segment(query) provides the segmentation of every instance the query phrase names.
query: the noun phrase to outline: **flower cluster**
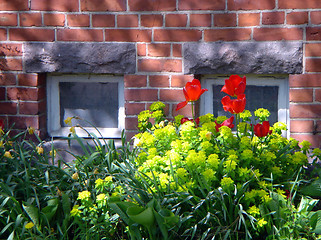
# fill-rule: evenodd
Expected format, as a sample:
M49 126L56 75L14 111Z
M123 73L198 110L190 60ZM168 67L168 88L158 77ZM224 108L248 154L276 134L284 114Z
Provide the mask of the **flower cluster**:
M245 189L243 184L247 183L244 197L240 200L248 212L256 218L257 228L263 228L266 224L265 213L259 210L259 206L268 204L271 200L271 190L278 190L273 187L273 182L268 179L283 184L277 189L284 191L291 188L290 184L284 184L294 179L300 168L308 162L304 149L300 147L299 142L293 139L288 139L282 136L282 131L286 129L283 123L276 123L271 127L268 121L269 111L265 109L259 109L254 114L259 122L255 124L251 124L251 113L245 109L246 97L244 93L246 86L246 79L233 74L226 82L221 91L230 95L223 97L222 102L224 109L235 115L229 118L222 116L216 118L211 114L201 116L194 121L187 119L180 115L176 116L174 122L165 121L161 124L156 124L148 130L135 135L136 147L138 151L137 160L138 167L152 187L151 191L159 190L164 192L188 192L199 193L212 191L216 189L221 189L227 193L231 194ZM206 90L202 89L198 80L194 80L187 84L183 90L186 101L178 104L177 109L184 107L188 102L197 100ZM236 124L236 132L231 130ZM236 118L239 122L233 123Z

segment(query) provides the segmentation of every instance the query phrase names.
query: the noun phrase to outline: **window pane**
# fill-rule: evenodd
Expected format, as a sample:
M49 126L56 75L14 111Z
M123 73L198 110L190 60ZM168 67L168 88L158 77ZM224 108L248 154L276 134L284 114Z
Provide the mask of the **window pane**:
M59 82L60 104L60 120L61 126L67 126L63 121L68 117L77 116L91 123L97 127L118 128L118 83L92 82ZM85 127L91 127L88 123L81 121L80 124Z
M272 124L278 121L278 86L259 86L247 85L245 90L246 98L246 109L250 111L254 117L254 111L259 108L265 108L269 110L271 114L269 118L270 124ZM222 85L213 85L213 112L215 117L220 116L227 116L229 117L233 115L228 112L225 112L221 103L222 97L226 96L226 93L221 92Z

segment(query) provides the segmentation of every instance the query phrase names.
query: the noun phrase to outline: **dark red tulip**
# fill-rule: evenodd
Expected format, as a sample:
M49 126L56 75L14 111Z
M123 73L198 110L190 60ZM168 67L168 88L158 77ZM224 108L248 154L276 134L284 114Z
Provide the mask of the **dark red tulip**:
M264 137L268 135L269 133L270 135L272 131L270 130L270 126L268 121L265 121L261 124L259 123L255 125L253 131L254 129L254 134L258 137Z
M219 128L223 126L226 126L232 129L234 126L233 122L234 120L234 116L230 117L229 119L227 119L220 124L215 121L216 126L215 127L217 132L219 132Z

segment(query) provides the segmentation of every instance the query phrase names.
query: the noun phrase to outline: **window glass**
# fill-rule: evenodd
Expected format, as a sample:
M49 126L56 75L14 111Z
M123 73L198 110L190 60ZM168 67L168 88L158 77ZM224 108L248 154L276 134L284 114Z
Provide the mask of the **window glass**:
M67 117L77 116L89 122L97 127L112 128L118 128L118 83L104 83L100 82L96 83L82 82L59 82L60 102L60 122L61 126L67 127L64 121ZM82 126L87 127L91 126L88 122L81 122ZM73 123L77 123L76 119Z
M254 111L259 108L265 108L269 110L271 114L269 118L270 123L272 124L278 121L278 96L279 86L258 86L248 85L246 88L245 93L247 101L246 104L246 110L252 111L251 112L254 117ZM227 116L229 117L233 115L228 112L224 111L223 107L221 103L221 99L227 94L221 91L223 85L212 85L213 97L213 113L215 117L220 116Z

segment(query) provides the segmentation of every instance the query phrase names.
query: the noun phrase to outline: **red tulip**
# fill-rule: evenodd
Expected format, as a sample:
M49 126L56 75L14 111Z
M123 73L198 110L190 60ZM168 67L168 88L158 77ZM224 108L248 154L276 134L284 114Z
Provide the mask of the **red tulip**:
M239 95L244 94L244 93L246 86L246 79L245 75L242 79L240 76L236 75L232 75L229 77L230 78L225 80L225 84L222 88L221 91L224 92L233 97L237 97Z
M245 108L246 102L245 94L241 94L237 96L237 99L232 99L228 96L223 97L221 101L222 105L223 105L223 109L226 111L228 111L233 114L237 114L243 112Z
M198 100L202 94L206 91L209 91L206 89L201 89L201 85L199 80L197 79L193 79L192 82L188 82L183 89L183 91L186 101L182 102L177 105L176 111L184 107L189 103L187 102L193 102Z
M270 135L272 131L270 130L270 126L268 121L265 121L261 124L259 123L254 126L254 134L258 137L264 137L268 135L269 133Z
M193 119L190 119L186 117L185 117L181 119L181 124L185 123L185 122L189 121L193 122ZM198 126L200 121L199 118L196 118L195 120L195 124Z
M4 127L4 122L1 118L0 121L0 133L2 129L3 131Z
M234 116L230 117L229 119L227 119L220 124L215 121L216 126L215 127L217 132L219 132L219 128L223 126L228 126L226 127L233 128L234 126L233 122L234 120Z

